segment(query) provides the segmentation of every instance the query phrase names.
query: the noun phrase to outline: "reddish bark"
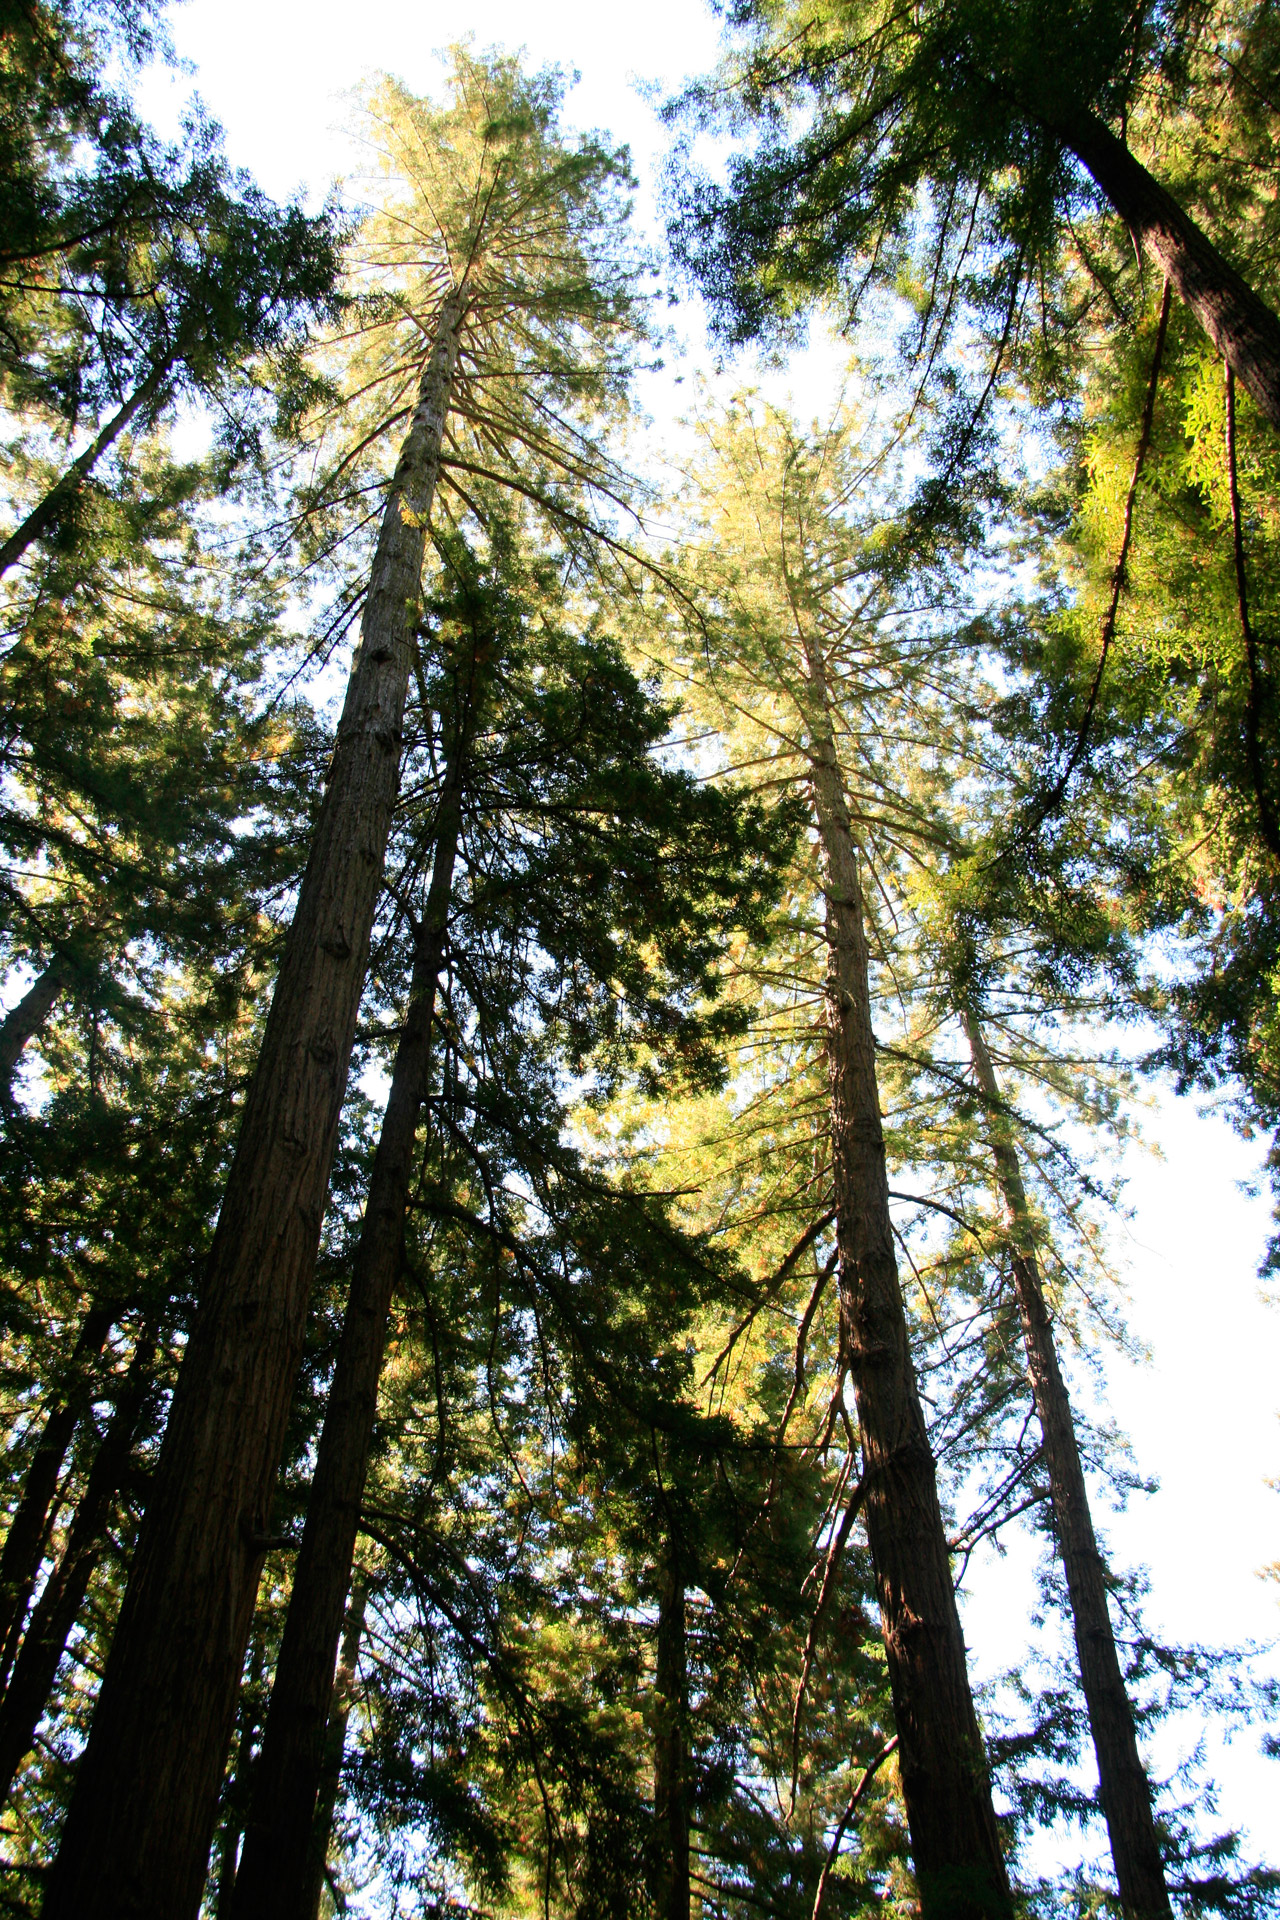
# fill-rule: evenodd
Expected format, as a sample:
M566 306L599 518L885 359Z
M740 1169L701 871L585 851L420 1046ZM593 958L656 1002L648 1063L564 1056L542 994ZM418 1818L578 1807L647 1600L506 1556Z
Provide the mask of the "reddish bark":
M419 931L408 1004L373 1166L332 1385L330 1390L236 1885L234 1920L309 1920L308 1863L323 1765L335 1663L354 1555L392 1296L402 1265L405 1214L413 1172L417 1129L427 1087L437 984L445 952L449 903L462 819L462 795L475 708L475 657L439 803L432 877Z
M139 1544L60 1847L46 1889L43 1920L106 1920L106 1916L193 1920L200 1900L292 1391L299 1362L321 1223L399 773L401 726L421 597L422 564L465 297L455 292L444 304L382 520L362 625L320 814L243 1118L196 1323L183 1361Z

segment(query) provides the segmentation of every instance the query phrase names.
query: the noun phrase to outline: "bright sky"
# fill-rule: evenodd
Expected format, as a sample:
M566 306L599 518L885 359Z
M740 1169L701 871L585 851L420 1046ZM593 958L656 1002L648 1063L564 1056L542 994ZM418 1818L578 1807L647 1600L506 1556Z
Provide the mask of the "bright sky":
M1264 1483L1280 1471L1280 1312L1261 1301L1255 1270L1268 1229L1269 1205L1238 1190L1257 1168L1261 1151L1171 1096L1162 1099L1147 1130L1165 1159L1130 1154L1128 1199L1137 1212L1125 1244L1132 1290L1131 1329L1152 1355L1141 1368L1114 1356L1105 1362L1110 1411L1132 1440L1138 1468L1160 1479L1161 1492L1104 1521L1117 1561L1151 1569L1151 1623L1177 1639L1217 1643L1280 1634L1280 1587L1259 1580L1258 1567L1280 1557L1280 1495ZM349 90L369 73L388 69L416 89L432 91L442 70L434 55L467 25L480 46L524 47L535 64L555 63L582 75L567 104L571 125L605 128L629 144L643 185L637 212L653 231L652 185L667 139L637 83L674 84L714 63L719 23L697 0L651 0L636 8L594 0L478 0L467 10L422 0L188 0L172 16L178 50L195 68L199 92L226 130L229 153L278 198L303 188L318 203L333 176L359 168L342 132ZM965 1622L980 1673L1010 1664L1026 1640L1032 1588L1024 1555L971 1568ZM1222 1759L1223 1820L1247 1823L1259 1845L1275 1836L1276 1768L1257 1758L1257 1740L1240 1739ZM192 82L161 77L148 87L145 105L158 122L171 116ZM794 378L803 415L822 406L812 356Z

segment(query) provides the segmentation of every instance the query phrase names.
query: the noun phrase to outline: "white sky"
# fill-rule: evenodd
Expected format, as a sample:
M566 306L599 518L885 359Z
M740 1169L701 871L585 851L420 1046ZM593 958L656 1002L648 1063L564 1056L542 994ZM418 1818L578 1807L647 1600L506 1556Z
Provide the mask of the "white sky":
M1131 1329L1152 1355L1142 1368L1116 1357L1106 1362L1110 1410L1132 1439L1138 1468L1160 1479L1161 1492L1104 1521L1117 1561L1151 1569L1151 1623L1176 1638L1215 1642L1273 1638L1280 1630L1280 1588L1260 1581L1257 1568L1280 1555L1280 1496L1264 1483L1280 1471L1280 1312L1261 1301L1255 1271L1268 1226L1269 1204L1241 1193L1236 1183L1253 1175L1261 1154L1189 1104L1164 1097L1147 1130L1165 1159L1130 1153L1128 1197L1137 1214L1125 1244L1132 1290ZM714 63L719 24L697 0L653 0L626 8L603 0L478 0L466 11L427 0L188 0L172 16L177 49L194 65L199 92L226 130L229 153L278 198L305 189L317 204L332 178L359 166L342 134L348 91L370 72L389 69L414 88L431 92L441 71L433 53L469 29L480 46L501 45L581 72L566 112L572 126L605 128L629 144L643 185L637 211L650 232L654 226L652 185L667 137L635 82L669 85ZM1028 1565L1015 1554L970 1568L965 1622L980 1674L1012 1663L1026 1639L1031 1593ZM1275 1839L1276 1770L1243 1738L1222 1758L1222 1818L1247 1824L1259 1845ZM829 360L819 353L790 375L801 414L822 410ZM192 81L159 76L146 88L145 107L159 123L171 117ZM663 383L645 395L651 411L688 404L689 389ZM702 339L693 314L689 337Z

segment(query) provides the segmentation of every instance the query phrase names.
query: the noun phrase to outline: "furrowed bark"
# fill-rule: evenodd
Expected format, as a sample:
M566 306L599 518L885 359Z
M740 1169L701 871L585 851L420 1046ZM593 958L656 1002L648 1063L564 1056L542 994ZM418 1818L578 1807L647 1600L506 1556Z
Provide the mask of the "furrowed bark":
M199 1904L269 1521L274 1484L301 1349L321 1224L399 773L401 725L421 596L421 569L466 295L458 290L445 301L383 517L362 623L323 803L246 1105L197 1317L181 1369L142 1532L58 1855L47 1882L43 1920L193 1920Z
M372 1171L332 1385L330 1389L236 1884L234 1920L305 1920L310 1853L343 1612L351 1575L393 1292L402 1267L405 1213L414 1169L417 1128L427 1090L437 984L445 953L449 902L462 822L462 799L475 699L473 655L472 677L441 793L432 876L418 937L408 1005Z
M1280 320L1173 197L1099 118L1081 109L1049 110L1038 107L1032 109L1078 158L1131 231L1136 243L1165 275L1270 424L1280 428Z
M0 1558L0 1690L8 1684L26 1611L47 1546L60 1473L71 1441L83 1411L88 1383L82 1372L101 1352L112 1323L112 1312L106 1308L92 1305L86 1314L72 1356L68 1386L62 1399L51 1407L29 1467L21 1498L11 1521Z
M66 971L62 962L56 955L0 1023L0 1108L13 1105L13 1079L22 1053L28 1043L43 1027L65 983Z
M923 1920L1009 1920L1013 1908L991 1796L985 1753L972 1698L934 1467L921 1406L896 1264L870 1013L868 958L856 848L835 746L824 662L815 642L805 641L811 696L811 784L825 869L830 964L827 1019L840 1301L863 1450L864 1510L874 1568L896 1721L900 1775Z
M159 398L173 370L171 358L157 366L105 424L89 445L7 538L0 545L0 576L14 565L34 542L54 527L62 514L73 500L100 457L126 429L134 418Z
M104 1546L111 1506L126 1478L143 1406L150 1387L155 1344L150 1335L142 1336L121 1387L114 1412L95 1457L62 1556L50 1574L34 1610L0 1709L0 1800L8 1799L16 1774L32 1745L64 1652Z
M657 1707L654 1756L654 1804L659 1864L656 1905L659 1920L690 1920L690 1840L687 1715L686 1595L677 1549L669 1538L664 1543L659 1571L659 1601L656 1654L656 1681Z
M344 1619L342 1640L333 1690L333 1700L328 1723L303 1904L306 1920L318 1920L326 1877L328 1849L339 1792L347 1729L355 1694L359 1645L363 1630L368 1591L362 1579L357 1577Z
M1097 1546L1067 1388L1059 1368L1051 1321L1040 1279L1033 1222L999 1084L978 1018L967 1009L962 1016L978 1083L987 1105L992 1156L1010 1230L1011 1264L1034 1401L1041 1427L1056 1531L1065 1570L1081 1676L1099 1772L1100 1792L1125 1920L1171 1920L1171 1908L1154 1821L1149 1782L1139 1754L1131 1705L1124 1685L1108 1606L1106 1570Z

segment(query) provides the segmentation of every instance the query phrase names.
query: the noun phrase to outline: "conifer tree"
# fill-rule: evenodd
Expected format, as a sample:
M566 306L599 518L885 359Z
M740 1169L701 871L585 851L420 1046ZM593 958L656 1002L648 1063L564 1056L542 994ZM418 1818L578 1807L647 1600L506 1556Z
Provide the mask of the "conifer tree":
M898 1763L924 1912L991 1915L1008 1911L1007 1880L967 1676L944 1527L896 1265L871 1014L865 872L836 742L833 684L847 627L903 620L889 528L877 527L864 559L863 536L840 512L853 495L852 460L836 431L813 452L789 436L779 421L742 414L711 433L714 469L704 504L709 534L691 573L709 604L719 607L734 670L757 680L792 776L810 796L821 861L824 933L830 959L825 991L832 1191L837 1223L842 1331L858 1412L862 1470L858 1496L868 1529L898 1728ZM903 592L907 608L933 586L925 558ZM886 633L879 672L893 679Z
M714 1032L716 1019L681 1005L693 987L708 984L707 965L724 917L743 926L758 918L773 830L716 794L698 798L686 779L649 770L645 761L667 716L647 704L601 635L571 636L552 569L519 562L508 535L496 540L488 579L456 539L440 544L448 595L432 604L442 737L424 763L411 730L407 777L416 801L396 840L402 872L390 896L413 929L408 998L354 1261L352 1287L321 1439L236 1894L237 1912L290 1910L298 1898L321 1763L332 1671L354 1547L389 1307L397 1276L419 1115L427 1092L437 984L448 949L465 965L451 897L457 860L488 877L470 908L482 929L486 901L511 923L508 940L528 941L521 915L535 918L542 950L566 981L583 972L613 981L620 1005L569 994L583 1027L572 1047L632 1051L643 1043L696 1066L702 1027ZM518 897L516 874L532 857L516 850L531 841L538 847L537 909ZM573 876L591 879L591 908L567 907ZM412 873L432 874L419 913L409 906ZM501 1018L521 1023L536 1017L517 991ZM432 814L421 815L438 750L442 772ZM476 1017L487 1024L499 1018L499 1006L477 1001ZM668 895L660 901L654 881L662 849ZM644 951L628 952L631 926ZM504 852L484 845L496 833Z
M608 213L622 163L591 141L574 150L556 135L554 85L525 82L511 63L489 66L459 55L452 105L439 114L389 88L383 130L397 195L371 225L369 267L381 298L350 362L353 391L373 413L372 429L357 407L340 429L359 435L334 463L329 499L386 453L387 438L409 419L383 508L363 602L361 631L329 774L222 1205L203 1296L168 1420L166 1441L46 1905L48 1913L127 1910L194 1912L200 1894L290 1398L299 1360L316 1250L397 783L412 641L420 616L425 535L445 451L457 468L497 466L507 484L537 492L540 470L567 492L566 516L589 526L583 494L609 472L590 435L599 396L617 392L632 324L622 256L609 250ZM463 365L465 405L454 408L455 374Z
M764 136L753 153L733 155L727 189L699 179L685 183L675 233L678 250L698 274L732 337L747 338L815 296L840 291L856 302L868 282L884 284L911 256L922 194L931 201L929 251L919 288L926 333L937 323L930 362L968 296L993 320L996 352L982 398L989 399L1013 348L1035 331L1028 323L1038 304L1057 336L1046 348L1051 361L1071 318L1054 299L1059 262L1072 248L1076 217L1106 205L1167 280L1272 426L1280 425L1280 333L1271 258L1243 258L1229 225L1217 243L1129 144L1148 135L1157 154L1167 106L1197 106L1196 81L1216 96L1223 67L1242 59L1244 85L1267 79L1273 57L1261 7L1216 11L1033 4L938 6L904 21L874 9L747 2L734 16L744 40L715 81L693 89L691 103L752 119ZM794 135L788 116L801 105L812 110Z
M274 206L247 176L227 166L218 128L196 113L179 143L167 145L142 123L109 68L129 69L166 48L166 33L148 0L113 6L36 0L6 8L0 99L0 315L0 390L17 433L5 449L16 522L0 542L0 573L12 568L38 545L71 546L97 471L122 435L151 429L183 399L213 401L221 418L226 455L242 461L260 426L264 354L286 363L312 318L331 312L340 229L330 210L316 217Z

